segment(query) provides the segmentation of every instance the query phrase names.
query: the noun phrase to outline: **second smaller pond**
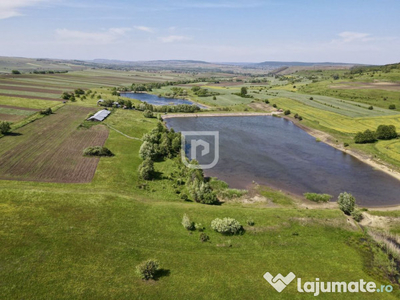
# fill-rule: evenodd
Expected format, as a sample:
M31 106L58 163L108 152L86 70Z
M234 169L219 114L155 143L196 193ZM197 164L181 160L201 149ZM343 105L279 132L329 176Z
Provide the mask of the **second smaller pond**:
M201 108L206 108L205 106L198 104L188 100L171 98L159 97L156 95L144 93L121 93L121 96L139 100L143 102L148 102L146 103L159 106L166 105L180 105L178 104L196 105Z

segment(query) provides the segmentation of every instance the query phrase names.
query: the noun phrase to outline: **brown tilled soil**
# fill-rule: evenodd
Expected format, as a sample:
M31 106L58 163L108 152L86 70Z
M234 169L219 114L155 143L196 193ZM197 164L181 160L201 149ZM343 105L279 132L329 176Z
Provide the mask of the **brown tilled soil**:
M0 96L4 96L20 98L33 99L45 100L54 101L66 101L59 98L51 98L35 96L22 95L14 94L0 93Z
M0 113L0 121L15 122L19 121L26 117L27 116L19 115L3 114Z
M37 88L20 86L2 85L0 85L0 91L12 90L13 91L25 91L29 92L46 93L56 94L60 94L64 91L57 89L51 89Z
M85 157L82 155L84 148L91 146L103 146L108 136L108 129L102 125L94 126L90 129L76 129L88 113L94 112L94 108L89 108L69 106L64 106L54 114L36 121L16 131L13 135L0 138L0 179L68 183L86 183L91 181L100 158Z

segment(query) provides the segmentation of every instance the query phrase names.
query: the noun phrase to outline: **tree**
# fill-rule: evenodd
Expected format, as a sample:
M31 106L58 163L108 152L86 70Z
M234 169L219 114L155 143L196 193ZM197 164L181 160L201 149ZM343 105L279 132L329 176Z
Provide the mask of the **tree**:
M145 160L149 158L151 159L155 159L158 154L158 152L155 145L157 145L147 141L144 141L140 148L139 152L139 156L144 160Z
M379 125L376 132L376 137L379 139L384 140L388 140L392 139L397 138L398 134L397 136L396 127L393 125Z
M21 74L21 72L17 70L12 70L12 74L17 75Z
M146 180L150 180L153 178L154 174L154 165L153 161L149 158L148 158L142 162L138 169L139 175L142 179Z
M377 140L376 135L376 133L368 129L366 131L357 133L354 139L355 143L361 144L366 143L372 143L376 141Z
M248 92L246 87L242 87L241 90L240 94L242 97L246 96Z
M0 130L1 134L6 134L11 131L11 127L9 122L2 121L1 123L0 121Z
M143 114L145 118L152 118L153 116L153 112L149 110L145 110Z
M284 113L284 115L290 115L291 113L291 111L289 110L285 110Z
M211 228L216 231L223 234L228 235L230 235L239 234L243 232L243 228L241 224L236 220L232 218L226 218L222 219L216 218L218 219L214 219L211 223Z
M389 109L393 109L392 110L396 109L396 106L394 104L390 104L392 105L389 105Z
M345 214L349 215L354 211L355 205L355 199L350 193L344 192L345 193L341 193L338 197L338 203L339 207Z
M143 279L146 280L153 279L159 269L159 263L157 260L153 259L149 259L149 260L143 262L136 266L136 270L137 274Z

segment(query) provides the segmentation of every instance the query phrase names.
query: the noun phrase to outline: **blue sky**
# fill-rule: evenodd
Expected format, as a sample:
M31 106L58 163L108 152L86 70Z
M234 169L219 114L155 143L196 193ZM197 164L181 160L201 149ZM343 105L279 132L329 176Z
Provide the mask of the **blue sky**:
M135 1L116 0L112 1L72 0L0 0L0 56L40 57L74 59L90 59L101 58L127 60L186 59L220 62L259 62L269 60L277 61L342 62L380 64L400 62L400 0L350 0L344 1L312 0L269 0L191 1L187 0Z

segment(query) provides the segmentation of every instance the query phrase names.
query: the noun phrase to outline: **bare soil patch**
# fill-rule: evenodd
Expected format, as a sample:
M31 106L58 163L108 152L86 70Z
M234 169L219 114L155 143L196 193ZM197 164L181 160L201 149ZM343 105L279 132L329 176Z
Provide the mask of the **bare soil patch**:
M19 121L25 118L27 116L20 115L4 114L0 114L0 121L15 122Z
M82 154L84 149L89 146L103 146L108 136L108 131L106 127L102 125L93 126L89 129L76 129L89 112L94 112L93 108L78 107L70 106L65 106L56 112L57 113L41 119L16 131L19 135L3 137L0 141L0 179L69 183L85 183L91 181L95 173L99 158L85 157Z

